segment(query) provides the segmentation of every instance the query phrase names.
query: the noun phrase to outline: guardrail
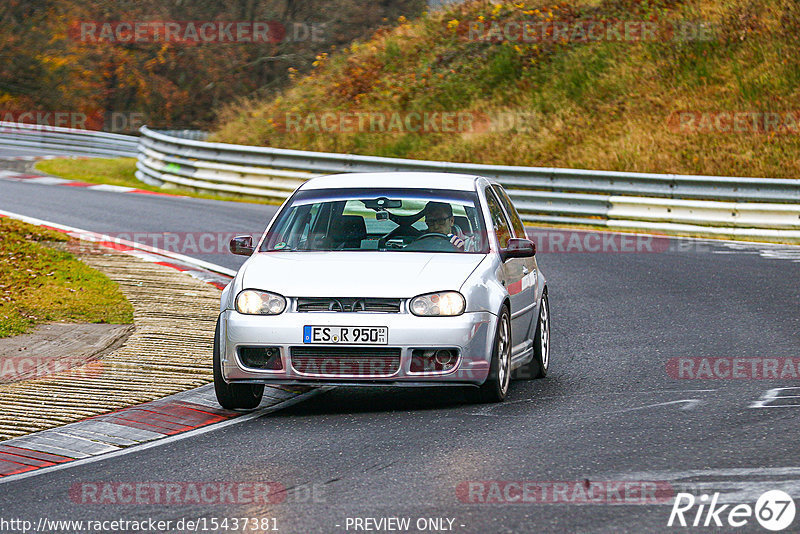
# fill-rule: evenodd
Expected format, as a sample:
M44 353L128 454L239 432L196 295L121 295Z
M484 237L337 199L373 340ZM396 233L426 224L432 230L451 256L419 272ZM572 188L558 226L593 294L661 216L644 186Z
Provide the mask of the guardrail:
M480 175L495 179L504 186L527 223L577 224L653 232L698 234L800 241L800 180L675 175L455 163L316 152L206 142L202 131L155 131L143 126L140 137L85 130L0 122L0 146L36 149L49 153L137 157L136 176L143 182L271 199L277 201L285 199L305 180L322 174L356 172L411 171L431 171Z
M317 175L335 173L397 171L431 171L480 175L495 179L506 188L525 221L536 223L577 224L653 232L699 234L800 241L800 180L676 175L471 164L327 153L216 143L176 137L142 127L136 176L141 180L156 185L170 184L203 190L231 193L282 200L305 180Z
M136 157L137 153L138 137L97 131L0 121L0 146L7 147L39 150L52 154L64 154L94 156L111 156Z
M303 182L320 174L288 169L281 165L273 165L269 158L258 156L259 147L253 147L212 143L170 135L143 127L140 141L136 175L139 180L152 185L187 187L203 191L220 192L279 200L285 199Z

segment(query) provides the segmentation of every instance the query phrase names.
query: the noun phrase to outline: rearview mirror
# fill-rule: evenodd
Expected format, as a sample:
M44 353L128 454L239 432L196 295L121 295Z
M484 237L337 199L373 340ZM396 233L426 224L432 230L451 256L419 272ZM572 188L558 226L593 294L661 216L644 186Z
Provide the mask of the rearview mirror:
M533 257L536 252L536 248L535 243L527 239L515 238L511 238L508 242L507 247L501 251L501 256L504 261L511 258L526 258Z
M366 206L364 207L375 210L382 210L390 208L402 208L402 200L398 199L390 199L386 197L380 197L375 199L365 199L360 201Z
M242 255L249 256L253 254L254 250L252 236L248 235L241 236L237 236L231 239L229 246L231 254Z

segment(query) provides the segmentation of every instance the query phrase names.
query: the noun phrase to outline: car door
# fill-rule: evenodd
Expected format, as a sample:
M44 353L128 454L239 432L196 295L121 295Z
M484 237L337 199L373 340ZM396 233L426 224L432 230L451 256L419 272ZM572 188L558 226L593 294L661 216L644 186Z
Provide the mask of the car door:
M522 221L510 198L503 188L498 184L491 185L504 208L510 222L514 237L527 239L528 238ZM535 257L523 258L524 273L523 285L529 289L530 304L535 304L539 300L538 269L537 261Z
M511 305L512 340L512 357L527 350L531 344L529 332L534 309L530 275L530 258L509 258L504 263L502 269L503 282L508 292ZM507 248L509 239L515 236L508 216L492 187L486 187L485 194L492 224L501 249Z

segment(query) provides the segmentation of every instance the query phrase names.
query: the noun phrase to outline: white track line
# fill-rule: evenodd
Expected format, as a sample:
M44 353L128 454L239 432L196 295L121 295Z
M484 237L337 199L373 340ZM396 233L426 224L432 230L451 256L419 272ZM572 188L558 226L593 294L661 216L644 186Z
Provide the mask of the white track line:
M321 393L331 390L332 387L328 386L315 389L291 398L274 405L231 419L217 423L213 423L209 425L183 433L126 448L116 451L67 462L50 467L41 468L36 470L0 478L0 485L7 483L92 463L122 456L128 454L145 450L203 434L230 426L255 419L301 402Z
M162 256L217 273L232 277L236 276L236 271L208 262L165 250L122 239L65 225L44 220L4 210L0 210L0 214L5 215L11 218L37 225L49 226L55 228L74 234L75 237L88 241L106 241L115 243Z
M322 392L332 389L331 387L324 387L310 391L257 411L218 423L212 424L201 428L112 452L86 458L78 459L54 466L0 478L0 484L23 479L47 473L114 457L151 448L226 427L235 424L251 420L295 404ZM28 223L47 226L68 232L74 236L89 241L109 241L169 258L214 272L234 277L236 271L211 263L161 249L81 229L15 213L0 209L0 214Z

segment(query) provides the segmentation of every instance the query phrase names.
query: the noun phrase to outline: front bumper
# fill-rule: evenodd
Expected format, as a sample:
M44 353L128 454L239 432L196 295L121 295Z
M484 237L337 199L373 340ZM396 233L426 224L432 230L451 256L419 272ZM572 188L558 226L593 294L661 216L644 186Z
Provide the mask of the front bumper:
M454 317L418 317L411 314L321 312L309 313L288 312L275 316L257 316L240 314L233 310L225 310L220 316L220 350L222 374L226 382L252 383L333 384L375 385L438 385L482 384L488 375L497 317L489 312L473 312ZM388 326L388 345L370 346L399 349L400 359L399 366L391 371L372 374L348 374L345 367L329 366L312 373L299 372L292 364L292 347L336 347L341 349L345 345L311 345L303 343L303 329L305 325L366 327L371 326ZM458 361L453 369L446 371L410 372L413 349L454 349L458 351ZM279 347L282 363L282 370L257 369L244 366L237 350L241 347ZM346 346L364 350L367 346Z

